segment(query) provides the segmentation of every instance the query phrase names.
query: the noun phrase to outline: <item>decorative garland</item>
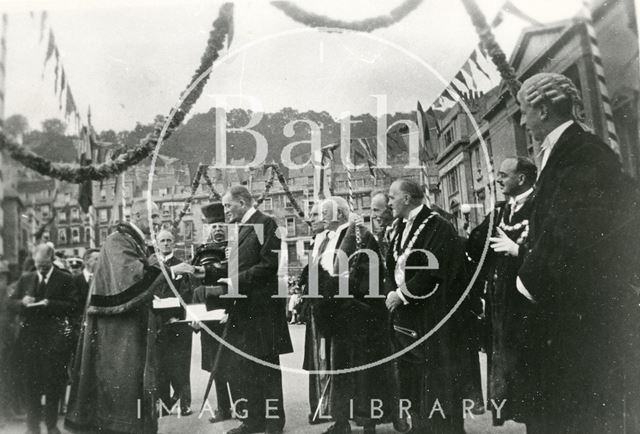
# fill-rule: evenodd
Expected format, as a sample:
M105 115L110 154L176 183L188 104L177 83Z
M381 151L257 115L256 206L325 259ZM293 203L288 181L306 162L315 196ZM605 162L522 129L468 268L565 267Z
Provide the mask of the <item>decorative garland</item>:
M205 170L206 166L199 165L196 173L192 181L190 195L186 199L182 209L179 214L174 220L173 224L173 228L176 229L186 214L192 202L197 190L200 185L200 180Z
M485 50L496 66L502 78L506 83L509 91L515 99L522 83L517 79L516 71L509 63L505 54L496 40L490 26L475 0L462 0L463 5L470 16L473 24Z
M107 179L119 174L148 157L157 145L162 126L156 125L153 133L148 135L134 148L125 152L112 161L96 165L81 166L74 164L55 163L40 156L24 148L16 142L11 140L4 134L0 132L0 151L7 151L13 159L43 175L69 182L79 184L89 180L97 181ZM219 56L219 52L224 46L225 37L230 39L233 26L233 3L224 3L219 10L219 14L215 21L199 66L193 75L186 90L204 73L210 69L214 62ZM189 94L181 93L184 98L171 121L163 140L167 140L173 132L183 121L201 94L209 77L207 76L198 83Z
M273 169L272 165L269 165L265 167L265 171L270 169L270 175L266 183L265 184L265 189L258 199L257 199L255 207L259 207L264 201L269 193L269 192L273 185L275 177L275 172Z
M405 0L401 5L391 10L388 14L357 21L344 21L309 12L288 1L272 1L271 4L282 11L290 18L299 23L315 28L336 29L340 29L356 31L369 32L382 28L388 27L398 22L404 18L421 4L423 0Z
M517 223L514 225L508 225L502 221L500 222L499 227L505 232L513 233L517 233L518 231L522 230L521 234L515 242L519 245L523 244L527 238L529 233L529 221L525 219L521 222Z
M300 218L304 221L310 226L312 224L306 218L304 211L301 208L291 192L284 176L280 169L277 165L273 164L272 169L275 173L282 187L290 202Z
M221 200L221 198L220 194L216 191L213 183L211 179L208 174L208 166L204 168L202 172L202 176L210 191L209 199L213 201L217 201Z

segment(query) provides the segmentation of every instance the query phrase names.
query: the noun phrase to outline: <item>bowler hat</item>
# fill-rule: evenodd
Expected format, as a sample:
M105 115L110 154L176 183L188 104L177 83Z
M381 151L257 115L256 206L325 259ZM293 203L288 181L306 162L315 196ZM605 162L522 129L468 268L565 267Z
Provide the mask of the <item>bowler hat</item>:
M224 223L225 220L224 215L224 208L221 202L214 202L209 204L201 206L201 211L205 218L205 222L208 224L219 223Z

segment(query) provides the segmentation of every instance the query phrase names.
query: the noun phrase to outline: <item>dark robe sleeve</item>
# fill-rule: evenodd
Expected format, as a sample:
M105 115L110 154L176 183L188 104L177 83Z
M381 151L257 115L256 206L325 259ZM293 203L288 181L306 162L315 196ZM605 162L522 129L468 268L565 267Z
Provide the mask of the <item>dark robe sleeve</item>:
M263 231L264 238L260 250L260 261L245 270L239 272L238 276L239 294L246 295L250 292L255 295L262 291L270 291L271 285L264 285L263 283L272 279L277 274L278 266L278 255L277 253L280 249L280 241L276 234L277 225L273 219L267 218L263 226L264 232ZM267 296L274 295L269 292Z
M589 274L601 268L607 262L608 250L605 243L612 238L612 222L617 219L616 210L617 204L611 202L617 193L613 185L616 171L607 161L607 157L601 154L596 146L582 153L579 159L572 164L559 168L554 188L542 221L536 229L535 239L530 241L529 249L519 273L520 280L536 301L553 295L546 292L557 269L563 271L566 276L567 267L573 268L571 275L588 279Z

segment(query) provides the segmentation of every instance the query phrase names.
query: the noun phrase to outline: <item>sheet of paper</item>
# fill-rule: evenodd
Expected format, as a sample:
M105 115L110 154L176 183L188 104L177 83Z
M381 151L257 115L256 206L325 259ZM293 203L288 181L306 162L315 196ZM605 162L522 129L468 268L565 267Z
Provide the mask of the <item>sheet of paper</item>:
M186 314L186 319L180 322L205 321L220 321L224 318L226 314L224 309L218 309L207 311L205 304L193 304L191 305L187 305Z

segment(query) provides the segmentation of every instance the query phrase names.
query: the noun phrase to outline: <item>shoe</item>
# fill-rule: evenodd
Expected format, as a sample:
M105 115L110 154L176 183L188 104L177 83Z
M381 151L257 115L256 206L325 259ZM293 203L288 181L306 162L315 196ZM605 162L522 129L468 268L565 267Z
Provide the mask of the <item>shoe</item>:
M364 426L363 433L366 434L376 434L376 429L375 424L371 425L368 424Z
M350 422L338 422L333 425L326 430L323 434L347 434L351 433L351 427L349 423Z
M411 428L410 424L408 422L405 418L400 419L394 420L393 425L394 430L401 433L408 433Z
M180 416L189 416L193 414L193 410L191 408L187 407L188 408L181 409L180 412Z
M216 409L213 414L213 416L208 419L210 423L216 423L227 420L231 419L231 413L220 409Z
M253 425L249 425L245 423L242 423L241 425L226 432L225 434L248 434L263 433L264 431L264 427L255 426Z
M48 428L47 431L48 434L61 434L61 432L57 427L57 426L52 427L54 428Z

